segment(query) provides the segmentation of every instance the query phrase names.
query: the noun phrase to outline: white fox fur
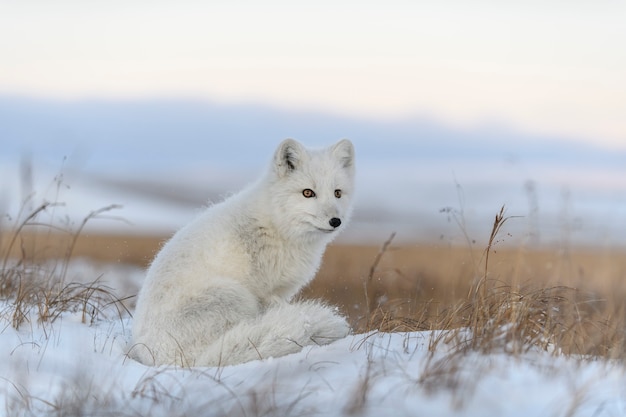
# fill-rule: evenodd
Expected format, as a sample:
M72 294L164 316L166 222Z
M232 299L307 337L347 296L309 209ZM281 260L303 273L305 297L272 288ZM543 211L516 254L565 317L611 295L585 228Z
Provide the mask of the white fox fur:
M143 363L152 365L173 364L185 366L214 366L235 364L261 358L276 357L299 351L306 345L325 344L347 335L350 329L345 319L335 313L334 309L315 301L291 301L295 294L313 278L319 267L325 247L345 225L351 214L354 177L354 149L351 141L343 140L324 150L308 150L295 140L287 139L277 148L269 170L258 181L239 193L209 208L188 225L179 230L164 246L151 265L138 298L134 319L132 356Z

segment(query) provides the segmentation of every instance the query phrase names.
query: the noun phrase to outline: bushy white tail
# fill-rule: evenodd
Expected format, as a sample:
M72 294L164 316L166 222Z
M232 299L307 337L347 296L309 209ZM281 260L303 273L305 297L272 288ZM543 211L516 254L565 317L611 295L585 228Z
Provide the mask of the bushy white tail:
M334 309L316 301L310 300L290 303L278 302L257 313L247 312L248 318L243 316L242 306L236 304L231 307L234 316L241 315L228 325L229 317L214 314L206 315L201 319L194 321L192 316L166 323L157 317L156 322L171 330L167 331L149 326L142 326L139 330L144 333L136 339L129 352L130 356L147 365L208 366L222 366L243 363L248 361L282 356L300 351L304 346L328 344L349 334L350 328L344 318L335 313Z
M211 366L221 366L241 363L257 359L264 359L270 357L277 357L298 352L305 346L312 345L323 345L344 337L349 334L350 328L344 318L336 314L333 309L318 302L311 301L289 303L282 303L271 306L262 314L253 319L240 322L228 330L215 342L207 347L206 351L198 357L194 365Z

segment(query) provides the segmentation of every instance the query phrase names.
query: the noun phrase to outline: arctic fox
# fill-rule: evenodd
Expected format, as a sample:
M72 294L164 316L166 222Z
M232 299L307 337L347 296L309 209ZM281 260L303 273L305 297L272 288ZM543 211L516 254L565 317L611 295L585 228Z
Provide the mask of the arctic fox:
M345 139L324 150L309 150L293 139L287 139L278 146L269 169L257 182L222 202L210 207L188 225L177 232L164 246L151 265L138 298L134 319L132 357L148 365L215 366L236 364L257 359L280 356L300 351L306 345L325 344L349 334L350 328L344 318L336 314L334 309L316 301L291 301L295 294L313 278L319 267L325 247L345 225L351 215L354 178L354 149L352 143Z

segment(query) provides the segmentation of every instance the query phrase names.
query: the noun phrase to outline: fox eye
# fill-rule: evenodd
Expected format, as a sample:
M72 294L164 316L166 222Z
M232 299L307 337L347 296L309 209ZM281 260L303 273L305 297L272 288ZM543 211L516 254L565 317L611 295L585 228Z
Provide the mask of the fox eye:
M309 189L304 189L302 192L303 196L306 198L311 198L316 196L315 192L313 190Z
M342 194L342 190L338 189L337 188L334 192L335 197L337 198L341 198Z

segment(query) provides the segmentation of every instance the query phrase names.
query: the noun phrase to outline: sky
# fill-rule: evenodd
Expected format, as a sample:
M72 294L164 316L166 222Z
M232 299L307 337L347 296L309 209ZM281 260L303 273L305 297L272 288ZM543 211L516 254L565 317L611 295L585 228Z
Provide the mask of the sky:
M460 1L320 1L313 3L286 1L258 2L236 1L158 1L0 0L0 95L38 97L66 100L92 98L125 99L172 97L202 99L225 103L260 103L287 109L320 111L368 119L401 120L417 116L459 128L474 128L486 125L502 125L524 133L555 136L626 150L626 3L617 1Z

